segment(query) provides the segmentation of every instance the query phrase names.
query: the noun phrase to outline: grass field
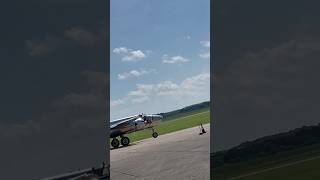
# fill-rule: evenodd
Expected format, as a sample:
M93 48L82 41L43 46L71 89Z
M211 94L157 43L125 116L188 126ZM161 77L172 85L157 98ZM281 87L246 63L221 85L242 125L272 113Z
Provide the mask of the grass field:
M246 162L239 163L235 164L230 164L217 168L211 170L212 178L218 180L270 180L268 179L277 180L287 179L294 180L299 180L306 179L311 180L316 179L320 179L320 173L319 169L320 165L320 145L314 145L306 147L285 152L281 153L271 156L257 159Z
M180 117L170 120L164 121L159 125L155 127L156 132L161 136L161 135L189 128L197 126L199 126L200 122L203 124L206 124L210 122L210 111L202 111L204 112L200 112L182 117ZM147 129L141 131L135 132L128 135L129 139L130 137L131 142L138 141L144 139L151 138L152 136L151 137L152 132L151 129Z
M210 109L208 108L202 108L200 109L192 110L192 111L180 113L173 115L172 115L169 117L163 119L163 121L167 121L172 120L183 117L191 115L200 113L210 111Z
M320 173L319 169L320 165L320 156L319 158L307 160L305 161L294 163L283 166L276 167L271 169L267 169L264 171L251 174L250 174L246 176L235 178L232 179L235 180L282 180L286 179L295 180L316 180L320 179Z

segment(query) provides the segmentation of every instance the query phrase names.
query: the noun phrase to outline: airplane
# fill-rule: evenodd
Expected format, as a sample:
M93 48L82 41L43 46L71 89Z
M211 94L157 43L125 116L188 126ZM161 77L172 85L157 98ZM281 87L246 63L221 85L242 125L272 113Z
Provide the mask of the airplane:
M118 148L121 142L122 147L123 146L128 146L130 143L130 139L126 136L125 135L133 132L140 131L146 129L152 129L152 137L157 139L158 135L158 134L154 129L155 126L159 125L163 118L163 116L159 115L152 114L148 115L142 114L138 114L140 115L136 115L116 120L117 121L110 122L110 138L112 138L111 145L114 148ZM120 142L117 138L118 136L122 139L121 140Z
M105 167L105 163L103 163L102 167L95 168L95 167L90 168L76 171L59 175L54 176L40 179L41 180L109 180L109 172L105 173L104 170L106 169L109 171L109 167Z

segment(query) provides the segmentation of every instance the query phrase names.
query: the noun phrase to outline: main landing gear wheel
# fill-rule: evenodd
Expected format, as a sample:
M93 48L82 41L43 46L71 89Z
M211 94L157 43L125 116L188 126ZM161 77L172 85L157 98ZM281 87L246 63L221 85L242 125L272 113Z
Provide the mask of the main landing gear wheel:
M118 148L120 144L119 140L117 138L113 138L111 142L112 147L114 148Z
M121 144L124 146L128 146L130 143L130 139L129 138L124 136L124 137L121 138Z
M153 132L152 135L153 138L157 138L158 137L158 133L157 132Z

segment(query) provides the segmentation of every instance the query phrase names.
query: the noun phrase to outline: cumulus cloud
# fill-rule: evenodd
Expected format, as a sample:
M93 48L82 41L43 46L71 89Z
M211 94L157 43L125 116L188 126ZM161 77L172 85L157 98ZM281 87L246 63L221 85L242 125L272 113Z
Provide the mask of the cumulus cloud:
M135 69L131 70L131 71L118 74L118 79L121 80L127 79L131 77L140 77L140 76L152 73L153 73L157 72L153 69L145 70L146 69L134 70Z
M136 87L127 93L124 97L120 98L124 103L120 105L116 106L111 106L111 117L115 119L134 114L143 112L144 113L157 113L164 112L177 109L177 107L183 107L188 105L205 101L208 101L210 97L210 73L201 73L196 75L186 78L180 81L167 80L154 83L136 84Z
M110 103L111 106L117 106L125 103L124 100L120 99L116 99L118 100L111 100Z
M143 102L150 99L155 96L169 96L181 98L186 97L196 97L200 94L204 92L209 92L210 84L210 74L208 73L201 73L201 74L191 77L187 78L180 83L175 83L171 81L165 81L155 84L137 84L135 90L129 92L128 95L131 99L141 99L145 100ZM140 102L135 100L134 103Z
M175 93L179 88L179 85L174 83L171 81L165 81L163 82L162 82L156 85L156 91L157 95L171 95Z
M130 49L126 47L120 47L113 49L113 53L117 54L121 56L122 56L122 61L132 62L139 61L145 59L150 52L151 51L147 51L143 52L142 50L136 50Z
M201 46L204 48L205 48L199 55L200 58L206 59L210 59L210 41L200 41Z
M200 53L199 56L200 57L204 59L209 59L210 57L210 52L205 52L207 53Z
M152 98L156 96L161 97L173 97L177 98L196 97L205 94L204 92L209 93L210 85L210 73L202 73L195 76L184 79L181 83L176 83L172 81L164 81L154 84L136 84L136 88L128 93L126 97L120 100L115 100L110 103L114 106L124 104L125 100L134 104L141 103L147 101L152 100Z
M133 104L137 104L146 102L147 101L151 99L147 96L143 96L141 97L137 97L132 99L131 101Z
M141 96L146 96L150 94L154 89L154 84L137 84L136 86L136 90L131 91L127 94L132 97L133 97L136 96L134 97Z
M203 47L208 48L210 48L210 41L200 41L200 43Z
M180 55L176 56L169 57L169 56L165 54L164 56L163 54L162 61L163 63L168 64L176 64L188 62L189 60L181 56Z

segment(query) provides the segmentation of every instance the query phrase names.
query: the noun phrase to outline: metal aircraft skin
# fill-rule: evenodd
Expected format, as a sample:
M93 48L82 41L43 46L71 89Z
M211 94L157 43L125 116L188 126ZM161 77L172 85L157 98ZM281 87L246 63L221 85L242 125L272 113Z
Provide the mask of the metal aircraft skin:
M139 114L139 115L132 116L120 119L117 120L110 123L110 138L112 138L111 145L114 148L118 148L121 142L122 147L123 146L128 146L130 143L130 139L124 135L134 132L150 128L151 130L152 128L152 137L157 139L158 135L158 134L154 129L155 126L159 125L163 118L161 115L150 114L150 115ZM116 138L119 137L122 139L120 141Z

